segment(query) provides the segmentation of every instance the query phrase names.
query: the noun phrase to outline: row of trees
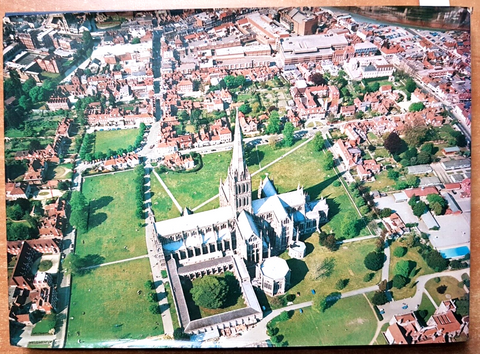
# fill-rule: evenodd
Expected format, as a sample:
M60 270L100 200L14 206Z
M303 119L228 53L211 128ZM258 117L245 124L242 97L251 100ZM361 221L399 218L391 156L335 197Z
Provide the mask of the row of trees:
M144 181L145 169L143 165L139 163L134 169L135 178L134 176L134 182L136 186L135 191L135 195L136 207L135 214L139 219L143 219L144 195Z
M83 193L79 191L74 191L71 193L70 202L71 214L69 220L70 224L74 227L80 232L83 233L88 230L89 205L89 203Z

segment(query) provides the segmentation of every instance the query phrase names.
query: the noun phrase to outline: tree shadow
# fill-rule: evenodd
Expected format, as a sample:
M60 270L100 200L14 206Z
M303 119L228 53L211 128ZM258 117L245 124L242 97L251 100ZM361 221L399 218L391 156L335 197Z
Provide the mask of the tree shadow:
M93 213L98 210L103 208L110 204L114 199L113 197L109 196L103 196L99 198L91 201L90 202L90 207L91 213Z
M288 259L287 263L291 271L290 282L290 287L292 288L296 285L303 281L305 277L309 270L306 264L303 260L295 259Z
M306 245L306 249L305 256L307 256L312 253L314 249L314 245L312 243L308 242L306 242L305 245Z
M89 221L88 220L89 229L91 229L96 227L102 224L107 218L107 214L102 212L100 213L90 214Z
M308 194L309 195L311 200L314 200L318 198L321 194L323 190L330 186L333 182L341 178L342 176L345 172L341 172L338 176L334 175L313 186L306 189L305 190Z
M254 287L254 290L260 305L261 305L263 312L264 310L265 315L271 311L271 307L268 301L268 299L263 290L259 289L261 288Z
M89 254L82 258L84 268L85 267L99 265L105 262L105 257L98 254Z
M336 202L333 198L329 198L327 195L326 200L327 204L329 208L328 211L328 219L330 220L335 216L340 213L340 203Z
M232 306L234 306L237 302L241 294L241 290L238 281L233 274L234 273L227 272L224 274L224 278L228 285L229 289L227 299L223 307L221 308L226 308Z

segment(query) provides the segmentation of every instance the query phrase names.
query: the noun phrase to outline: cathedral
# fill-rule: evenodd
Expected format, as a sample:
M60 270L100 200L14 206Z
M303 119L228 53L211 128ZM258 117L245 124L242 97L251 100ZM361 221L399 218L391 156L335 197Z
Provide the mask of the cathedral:
M328 206L325 199L310 201L309 197L300 186L294 191L278 194L272 180L267 176L259 185L258 199L252 200L252 181L244 157L241 130L237 115L232 158L226 179L220 181L219 192L220 208L198 213L193 213L186 209L182 216L156 223L155 228L162 245L166 259L174 258L180 265L195 264L231 255L242 257L247 265L260 265L263 260L280 254L297 243L302 235L318 230L319 226L328 220Z

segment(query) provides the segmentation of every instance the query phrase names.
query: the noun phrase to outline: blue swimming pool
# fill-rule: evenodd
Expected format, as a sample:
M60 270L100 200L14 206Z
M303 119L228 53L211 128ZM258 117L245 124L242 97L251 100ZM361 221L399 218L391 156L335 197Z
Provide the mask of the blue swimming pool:
M468 246L462 246L455 248L447 249L439 251L441 253L442 257L446 259L453 258L462 257L470 253L470 250Z

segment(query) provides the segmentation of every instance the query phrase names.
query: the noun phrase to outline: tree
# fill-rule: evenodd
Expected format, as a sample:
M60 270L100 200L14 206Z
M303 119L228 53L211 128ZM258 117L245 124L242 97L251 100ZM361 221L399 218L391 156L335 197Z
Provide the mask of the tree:
M414 268L415 266L415 262L407 260L400 260L395 266L395 274L398 274L403 276L407 279L409 277L410 273Z
M313 142L313 147L314 151L320 151L324 148L325 142L320 132L317 132L314 137Z
M321 73L317 72L310 76L309 81L313 82L316 86L326 85L327 83L327 82Z
M189 335L183 332L184 331L180 328L175 328L174 333L173 331L173 336L175 340L181 340L188 339L189 337Z
M322 166L324 170L328 171L334 168L334 158L333 154L329 151L326 151L324 155L322 156L321 161Z
M427 206L423 201L419 201L413 206L412 210L414 215L418 217L419 217L424 214L427 210Z
M149 312L153 314L160 314L160 312L161 312L159 307L158 304L151 304L149 308Z
M372 298L372 302L373 304L378 306L386 304L388 302L388 298L386 292L384 291L376 291Z
M383 253L375 252L371 252L365 257L364 262L364 264L367 269L374 271L376 271L382 268L385 261L385 254Z
M420 164L429 164L432 162L431 155L423 151L422 151L418 154L417 159L417 163Z
M269 118L268 123L266 130L266 133L269 134L278 134L280 131L280 122L279 115L278 111L272 111Z
M395 288L400 289L404 287L408 282L408 279L405 277L399 274L397 274L393 277L392 282L392 284Z
M283 132L283 138L284 136L283 142L284 146L289 147L293 145L294 139L293 132L294 134L294 127L292 123L291 122L287 122L285 125Z
M402 139L399 137L397 133L393 132L388 135L384 141L384 147L392 154L397 154L403 151L404 147L404 143Z
M436 250L432 250L426 255L425 260L428 266L433 269L437 272L440 272L448 268L448 260L444 259L440 253Z
M406 125L404 129L404 139L406 143L410 146L415 148L421 145L426 139L428 131L428 128L422 120L417 118L411 123Z
M17 221L22 219L25 213L21 206L17 204L16 204L12 206L8 206L6 210L6 214L9 219L15 220Z
M70 187L70 183L67 181L60 181L58 184L58 189L64 191L68 190Z
M136 37L132 39L130 43L133 44L138 44L140 43L140 39L137 37Z
M342 236L348 239L351 238L358 236L360 230L359 229L359 221L354 213L347 213L344 218L343 223L342 223L340 232Z
M426 154L431 155L433 154L434 147L433 143L429 142L424 144L423 144L421 148L421 152L425 152Z
M83 45L84 43L84 48L92 48L93 46L93 40L90 32L88 31L83 31L82 35Z
M392 180L394 181L398 180L398 179L400 175L401 174L397 171L393 169L389 169L387 173L387 177Z
M26 112L30 111L32 108L32 103L30 99L30 98L25 95L22 95L20 98L18 103L21 108Z
M385 208L379 211L381 212L379 214L381 218L385 218L389 217L392 213L393 211L389 208Z
M147 280L144 284L146 290L153 290L155 286L153 281L149 280Z
M412 112L417 112L421 111L425 108L425 104L424 106L423 102L415 102L417 103L412 103L409 107L409 111Z
M243 104L237 109L245 115L249 114L251 112L251 108L249 104L247 103L245 103Z
M348 285L349 281L349 279L339 279L336 284L336 289L341 290L342 290Z
M407 175L405 179L405 181L409 187L414 188L418 187L420 182L420 178L414 175Z
M456 137L456 145L459 147L463 147L467 146L467 141L464 135L460 133Z
M419 199L419 197L415 195L414 195L409 199L408 204L413 208L418 201Z
M193 287L190 291L193 299L196 304L201 307L213 309L220 308L224 305L227 299L229 288L227 283L225 279L207 275L197 280L193 283Z
M442 294L444 294L446 292L447 288L447 286L445 285L441 285L436 288L437 293Z
M394 253L393 251L394 256L400 258L404 256L407 252L408 249L405 247L398 246L400 247L395 248Z
M409 93L413 93L417 87L417 86L414 80L410 78L406 80L405 88Z

